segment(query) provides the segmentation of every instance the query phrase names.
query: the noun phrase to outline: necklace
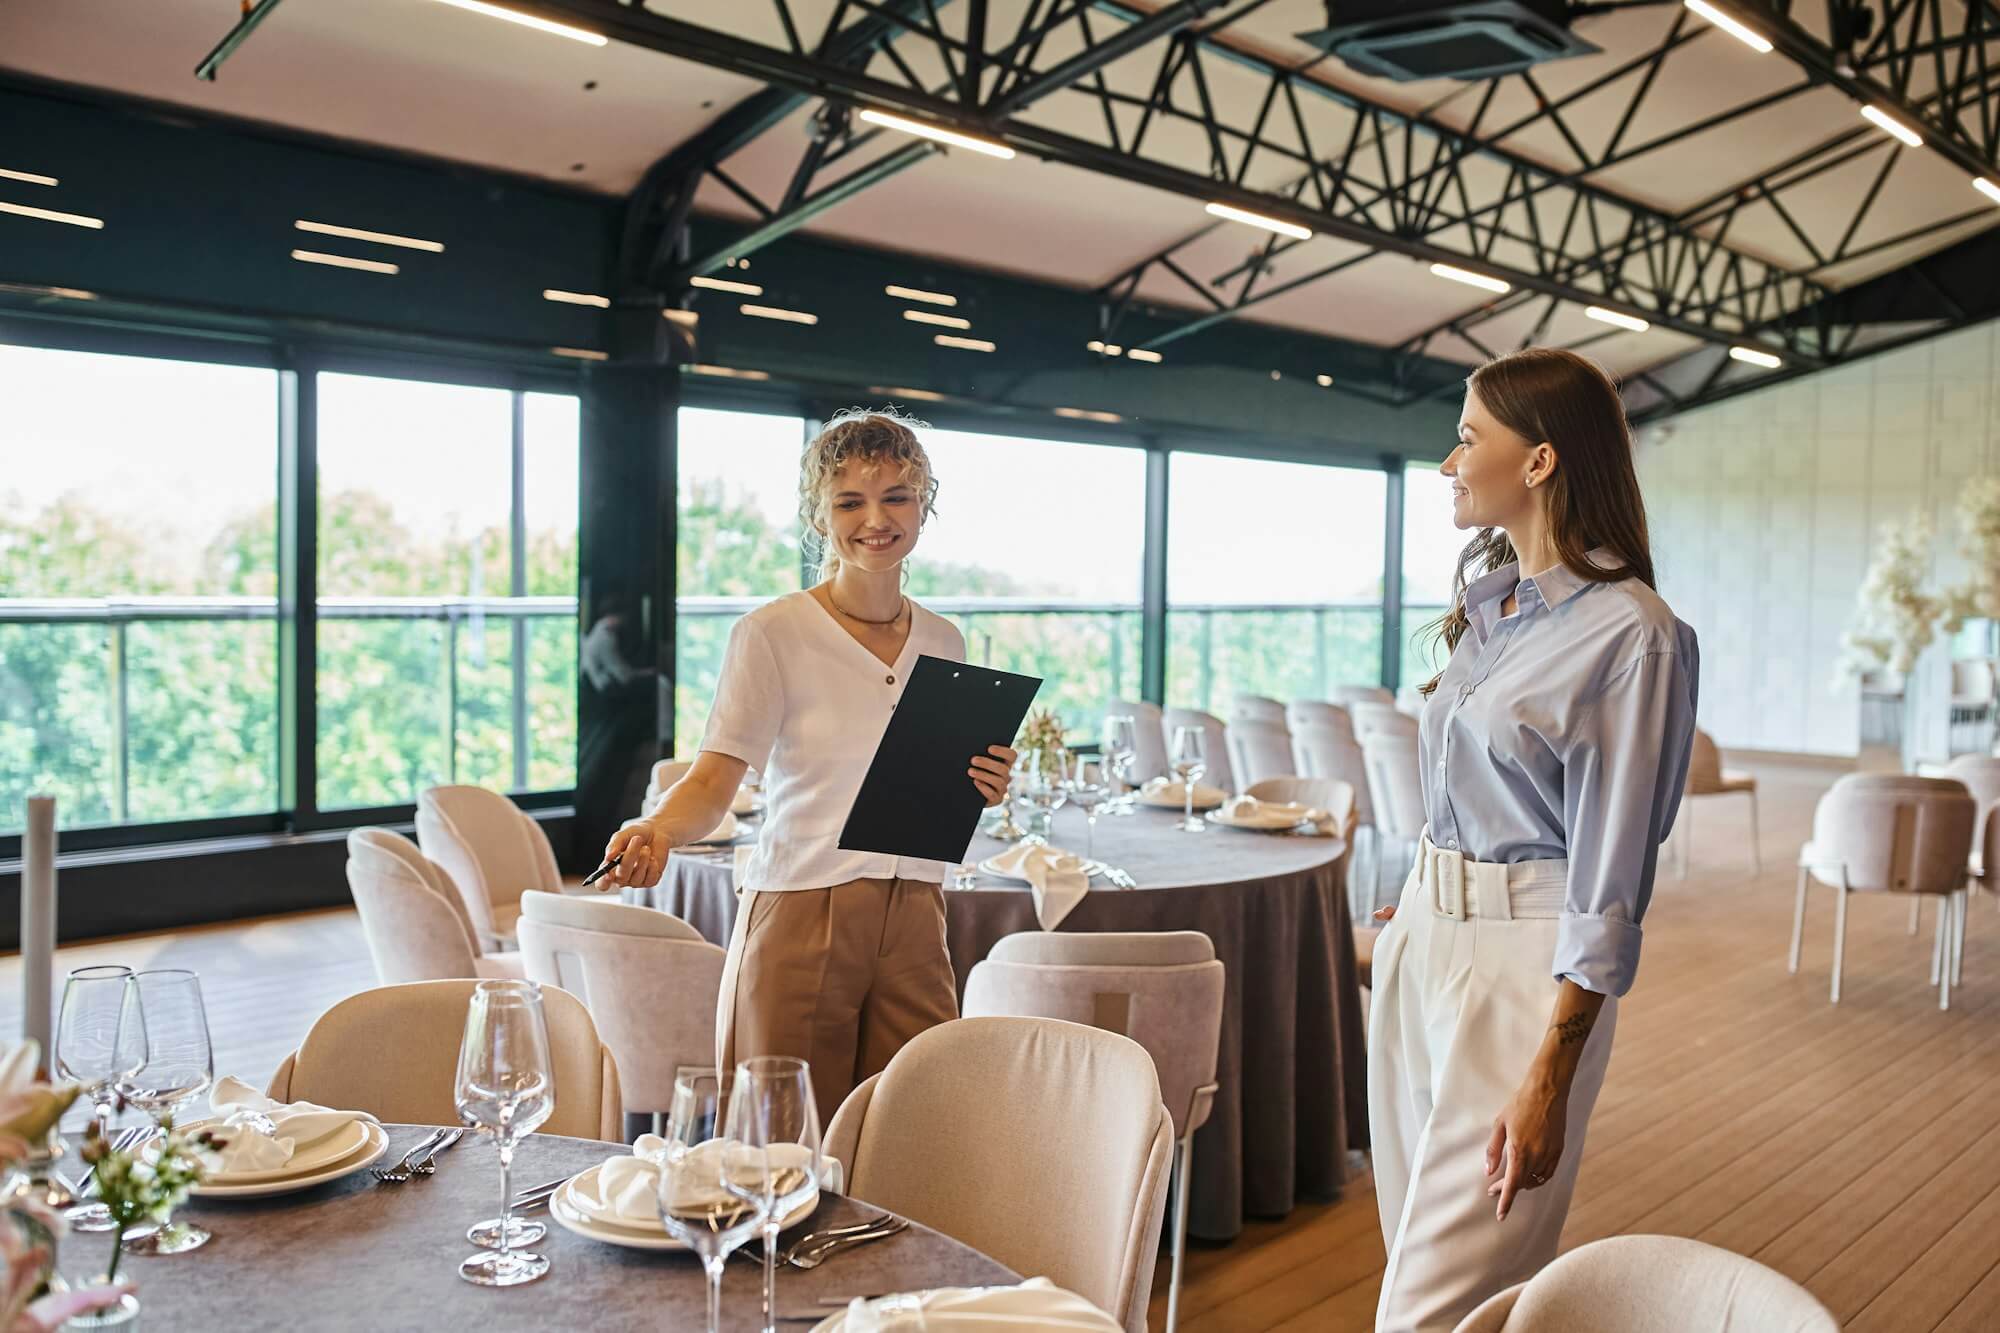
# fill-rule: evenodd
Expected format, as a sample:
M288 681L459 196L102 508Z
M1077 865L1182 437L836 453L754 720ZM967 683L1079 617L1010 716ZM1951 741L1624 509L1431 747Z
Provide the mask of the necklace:
M840 605L833 595L829 584L827 591L829 604L842 616L857 623L879 627L892 626L900 622L908 605L907 598L902 598L897 613L887 620L872 620L853 615Z

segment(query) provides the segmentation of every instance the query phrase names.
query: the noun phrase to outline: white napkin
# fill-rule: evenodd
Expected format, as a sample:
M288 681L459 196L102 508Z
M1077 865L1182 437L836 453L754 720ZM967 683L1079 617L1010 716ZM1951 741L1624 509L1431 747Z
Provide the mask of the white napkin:
M215 1128L226 1143L220 1154L219 1175L276 1170L286 1165L298 1151L312 1147L360 1120L374 1122L376 1117L364 1112L332 1109L309 1102L278 1103L235 1077L218 1079L211 1094L211 1110L222 1123Z
M740 816L750 814L754 809L758 793L746 786L738 789L732 800L730 810L732 814Z
M1266 801L1247 795L1234 798L1223 806L1223 814L1230 819L1247 823L1260 823L1268 820L1273 827L1290 827L1302 823L1311 823L1317 831L1327 831L1332 818L1327 811L1295 802Z
M1156 801L1169 801L1176 804L1185 803L1185 788L1183 783L1166 777L1156 777L1144 784L1140 791L1143 796ZM1195 805L1200 806L1211 806L1221 803L1227 795L1221 788L1197 782L1194 789Z
M1054 930L1088 892L1088 877L1084 872L1082 859L1072 853L1043 844L1021 842L993 858L989 864L997 872L1026 879L1032 890L1037 917L1044 930Z
M738 823L735 813L725 812L720 823L701 842L720 842L734 838L738 830Z
M626 1227L659 1229L659 1164L671 1146L666 1139L644 1133L633 1143L631 1153L611 1156L598 1168L593 1183L580 1182L568 1191L572 1202L594 1220ZM796 1154L802 1166L808 1150L803 1145L772 1145L772 1160L782 1163L789 1154ZM719 1149L722 1140L710 1140L692 1149L696 1152ZM837 1189L838 1182L823 1169L821 1178L827 1189ZM837 1171L840 1163L827 1157L822 1161Z
M1121 1324L1079 1296L1054 1286L1048 1279L1036 1276L1015 1287L949 1288L853 1300L845 1311L820 1323L812 1333L913 1333L917 1330L948 1329L956 1333L977 1333L1025 1330L1075 1330L1084 1333L1119 1333Z

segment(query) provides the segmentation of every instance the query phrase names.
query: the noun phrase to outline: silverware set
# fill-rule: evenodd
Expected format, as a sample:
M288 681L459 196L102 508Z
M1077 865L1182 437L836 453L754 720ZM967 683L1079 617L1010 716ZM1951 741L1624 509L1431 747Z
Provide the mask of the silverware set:
M462 1126L434 1130L409 1150L395 1166L389 1168L371 1167L371 1173L377 1181L386 1184L401 1184L418 1175L427 1176L435 1174L437 1156L457 1144L466 1131Z
M910 1226L907 1220L884 1213L865 1221L811 1232L778 1252L778 1261L783 1265L802 1270L811 1270L842 1250L898 1234ZM732 1252L735 1256L761 1265L761 1246L744 1246Z
M1134 889L1138 887L1132 876L1124 870L1113 866L1105 865L1102 872L1104 878L1116 887L1123 889Z

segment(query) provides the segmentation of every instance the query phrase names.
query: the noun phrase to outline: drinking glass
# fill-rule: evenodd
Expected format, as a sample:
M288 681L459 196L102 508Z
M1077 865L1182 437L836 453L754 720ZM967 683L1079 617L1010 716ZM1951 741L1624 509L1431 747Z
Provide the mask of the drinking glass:
M738 1064L728 1110L727 1135L739 1154L762 1153L761 1169L739 1155L739 1169L726 1174L725 1185L731 1193L762 1209L764 1248L764 1333L776 1333L775 1262L782 1219L812 1198L820 1172L821 1133L808 1064L797 1057L756 1057Z
M535 1281L550 1269L546 1256L511 1248L521 1231L513 1225L510 1179L512 1158L518 1141L544 1123L554 1108L553 1078L540 987L529 981L489 980L480 982L471 996L455 1078L455 1101L462 1121L496 1143L501 1167L502 1212L498 1218L474 1228L474 1232L491 1233L493 1247L465 1259L458 1268L461 1278L478 1285L505 1287ZM536 1224L537 1237L545 1230Z
M180 1108L208 1091L213 1082L213 1056L207 1020L197 973L183 969L161 969L136 972L128 980L137 1001L127 1018L137 1011L136 1043L121 1024L121 1046L132 1041L129 1053L121 1058L132 1071L119 1076L117 1086L124 1099L145 1111L158 1123L168 1120ZM123 1242L127 1253L151 1255L179 1254L200 1247L212 1237L208 1229L162 1218L156 1229Z
M1106 803L1106 812L1115 816L1129 816L1135 813L1132 780L1137 748L1137 719L1130 715L1113 715L1106 719L1105 739L1102 751L1103 771L1115 799Z
M1172 771L1184 786L1184 819L1176 828L1187 833L1203 833L1207 826L1194 817L1192 804L1194 785L1206 773L1205 752L1205 733L1199 725L1177 727L1174 733L1170 756Z
M763 1224L768 1168L764 1152L715 1135L723 1128L729 1093L715 1069L683 1070L676 1078L664 1152L659 1163L658 1200L663 1228L688 1246L702 1261L707 1278L707 1330L719 1333L721 1278L728 1254L756 1234Z
M1067 752L1059 747L1026 749L1023 754L1019 784L1023 798L1030 807L1044 817L1043 825L1049 827L1054 811L1062 806L1068 798L1061 778ZM1044 836L1039 841L1048 841Z
M112 965L81 968L70 972L64 984L52 1055L56 1075L80 1084L91 1101L100 1132L108 1138L119 1082L135 1074L145 1058L145 1036L130 967ZM93 1201L72 1206L63 1213L72 1231L101 1232L116 1229L105 1204Z
M1062 785L1068 800L1083 810L1086 818L1086 861L1094 856L1094 829L1098 807L1111 795L1101 765L1092 763L1087 757L1079 754L1065 755Z

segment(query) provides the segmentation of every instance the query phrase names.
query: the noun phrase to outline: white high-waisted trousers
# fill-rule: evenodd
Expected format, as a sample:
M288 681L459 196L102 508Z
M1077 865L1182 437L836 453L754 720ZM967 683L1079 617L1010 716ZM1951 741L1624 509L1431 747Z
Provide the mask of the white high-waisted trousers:
M1562 1159L1552 1181L1517 1194L1507 1220L1497 1221L1482 1162L1494 1119L1518 1089L1550 1025L1557 989L1551 974L1567 869L1562 860L1500 865L1469 862L1424 840L1394 918L1376 942L1368 1053L1370 1120L1375 1188L1388 1257L1377 1314L1377 1333L1448 1333L1484 1298L1531 1276L1555 1257L1582 1155L1586 1125L1607 1069L1617 1000L1608 998L1589 1038L1571 1090Z

